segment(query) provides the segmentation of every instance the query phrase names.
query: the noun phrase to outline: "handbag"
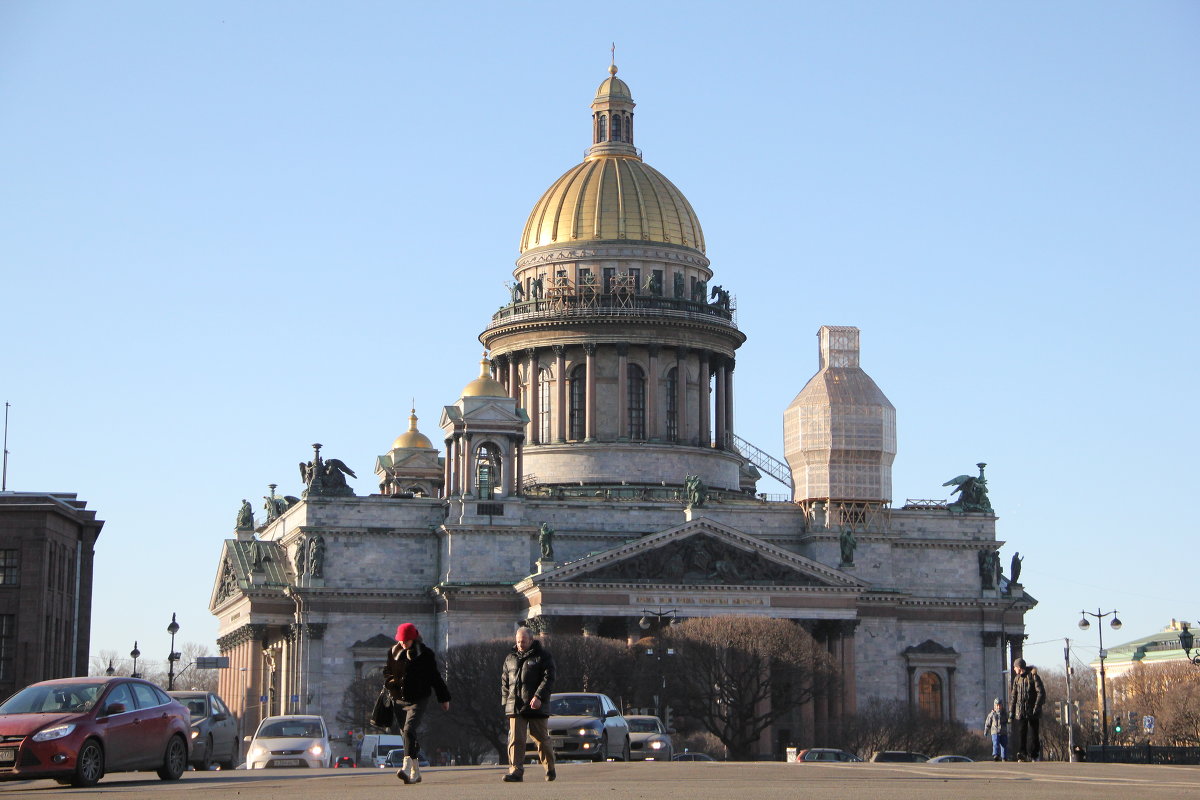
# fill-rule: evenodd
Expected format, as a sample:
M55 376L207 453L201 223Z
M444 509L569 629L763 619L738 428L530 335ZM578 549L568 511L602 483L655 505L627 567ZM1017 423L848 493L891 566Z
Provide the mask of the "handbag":
M376 700L369 719L370 724L376 727L384 729L390 728L394 720L394 712L390 694L386 688L383 688Z

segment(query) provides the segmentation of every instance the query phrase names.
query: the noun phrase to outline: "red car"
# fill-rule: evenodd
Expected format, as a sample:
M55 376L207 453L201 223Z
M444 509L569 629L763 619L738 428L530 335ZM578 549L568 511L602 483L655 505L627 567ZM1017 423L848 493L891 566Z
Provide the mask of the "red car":
M106 772L153 770L164 780L177 780L188 766L190 721L187 709L152 683L139 679L118 677L81 677L46 681L30 685L0 704L0 780L50 778L64 784L94 786Z

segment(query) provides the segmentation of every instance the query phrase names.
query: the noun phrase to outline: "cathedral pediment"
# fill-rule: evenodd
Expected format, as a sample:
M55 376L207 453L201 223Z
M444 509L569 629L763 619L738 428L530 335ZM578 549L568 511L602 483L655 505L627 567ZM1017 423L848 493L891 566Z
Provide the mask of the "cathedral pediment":
M210 609L214 608L232 596L249 591L252 587L258 590L267 589L282 592L283 588L294 582L294 573L286 552L278 542L257 540L231 540L225 542L216 581L210 599Z
M534 583L561 582L576 584L612 584L777 586L857 588L864 586L849 575L711 520L701 519L627 543L608 551L592 555L530 578Z

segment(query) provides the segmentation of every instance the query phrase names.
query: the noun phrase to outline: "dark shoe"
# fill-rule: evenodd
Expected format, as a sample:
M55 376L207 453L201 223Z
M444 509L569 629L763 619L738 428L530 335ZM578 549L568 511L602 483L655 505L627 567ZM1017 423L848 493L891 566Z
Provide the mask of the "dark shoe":
M556 780L556 772L554 768L549 768L546 773L545 780L549 782Z
M523 777L522 773L507 773L503 778L503 782L523 782Z
M1000 756L996 755L997 756L993 756L993 761L997 762L1001 761L1001 760Z
M399 769L396 773L396 777L402 781L406 785L410 783L410 780L408 775L404 769Z

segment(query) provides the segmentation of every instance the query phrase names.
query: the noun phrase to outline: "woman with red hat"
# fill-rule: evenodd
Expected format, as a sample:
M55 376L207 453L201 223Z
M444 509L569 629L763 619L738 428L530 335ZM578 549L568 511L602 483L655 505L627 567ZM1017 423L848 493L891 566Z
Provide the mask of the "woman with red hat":
M396 644L390 649L384 673L385 687L391 696L394 714L391 733L402 733L405 741L405 759L396 776L407 784L420 782L418 729L431 693L436 693L437 699L444 711L449 711L451 696L439 670L434 652L424 644L416 626L411 623L402 623L396 630Z

